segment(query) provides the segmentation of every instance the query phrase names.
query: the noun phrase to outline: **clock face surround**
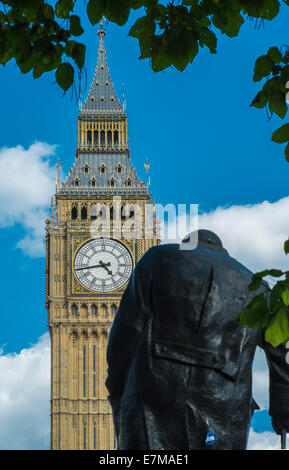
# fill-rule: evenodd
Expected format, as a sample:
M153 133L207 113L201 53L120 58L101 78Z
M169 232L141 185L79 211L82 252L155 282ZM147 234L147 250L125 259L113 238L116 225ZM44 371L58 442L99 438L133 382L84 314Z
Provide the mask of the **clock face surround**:
M115 291L122 287L128 280L132 272L133 264L131 255L127 248L121 243L113 239L107 238L97 238L86 242L80 247L75 256L74 261L74 273L81 284L88 289L97 292L103 293Z

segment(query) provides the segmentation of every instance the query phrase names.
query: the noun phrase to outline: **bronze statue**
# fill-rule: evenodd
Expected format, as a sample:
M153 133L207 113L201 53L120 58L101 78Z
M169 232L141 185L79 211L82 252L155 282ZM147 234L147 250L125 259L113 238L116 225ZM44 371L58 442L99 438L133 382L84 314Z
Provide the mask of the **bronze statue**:
M237 316L255 294L248 291L252 273L228 254L218 236L209 231L200 229L198 247L193 250L181 250L179 244L163 245L151 248L138 263L127 286L110 332L107 354L108 364L108 375L106 383L113 412L115 428L119 450L163 450L212 449L237 450L246 449L251 418L254 411L258 406L252 398L252 364L256 346L261 346L266 353L270 374L270 413L275 431L280 434L282 430L289 431L289 367L285 360L286 351L284 346L274 348L263 340L263 332L240 325L236 321ZM261 290L270 289L263 283Z

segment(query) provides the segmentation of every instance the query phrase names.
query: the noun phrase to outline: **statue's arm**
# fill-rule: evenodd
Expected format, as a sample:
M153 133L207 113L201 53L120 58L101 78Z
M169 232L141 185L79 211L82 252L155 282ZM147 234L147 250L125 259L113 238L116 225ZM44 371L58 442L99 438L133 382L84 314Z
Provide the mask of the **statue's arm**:
M146 320L151 313L150 304L150 286L152 281L153 269L153 264L152 257L149 250L137 264L132 274L128 285L123 295L118 311L114 320L110 331L107 352L108 374L106 384L109 394L110 400L119 399L123 392L123 388L127 370L134 353L138 340L143 330Z
M289 365L286 361L286 355L288 351L283 344L277 347L272 346L263 339L263 348L266 354L269 371L269 378L270 382L269 389L269 413L271 417L274 430L279 434L284 430L289 431Z

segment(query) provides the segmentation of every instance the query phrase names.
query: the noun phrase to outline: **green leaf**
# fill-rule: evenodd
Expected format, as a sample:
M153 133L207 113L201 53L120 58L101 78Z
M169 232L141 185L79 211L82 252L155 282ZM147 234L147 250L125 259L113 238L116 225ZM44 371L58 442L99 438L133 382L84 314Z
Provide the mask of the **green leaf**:
M263 278L266 276L280 277L284 274L281 270L275 269L267 269L260 272L258 272L252 275L252 280L248 287L249 290L252 291L256 290L259 288Z
M268 51L267 55L273 60L275 64L276 64L280 63L282 59L282 55L278 48L276 47L271 47Z
M267 273L262 276L266 276L269 275L275 277L279 277L283 275L284 274L283 271L276 269L271 269L269 270L263 271Z
M240 2L249 16L255 17L259 17L263 14L265 5L265 0L259 0L255 1L249 0L241 0Z
M68 56L73 58L79 68L82 68L84 64L86 47L82 44L72 40L67 42L67 44L65 48L65 52Z
M49 19L53 20L54 18L54 10L50 5L46 4L45 3L42 7L42 10L46 18Z
M106 0L105 16L114 22L121 26L125 24L128 18L130 11L130 9L128 5L128 0Z
M287 289L284 289L281 295L281 297L283 301L283 303L287 306L289 306L289 288L285 288Z
M64 91L65 91L69 88L70 88L73 83L74 79L74 70L70 63L65 62L67 63L63 63L57 68L56 75L55 73L57 82Z
M76 15L71 15L70 18L70 32L75 36L80 36L84 31L82 27L81 28L80 18Z
M289 65L286 65L282 67L281 74L282 83L286 82L285 83L285 87L288 91L289 85L289 83L287 87L287 83L289 80Z
M129 32L129 35L133 37L140 38L144 36L142 35L153 35L156 27L154 21L150 18L146 16L139 18L136 22L131 28Z
M287 289L289 285L287 280L281 280L276 283L272 289L270 295L270 299L269 303L270 311L274 313L275 312L281 308L283 304L282 297L282 292Z
M243 325L252 328L262 328L268 325L269 317L269 311L267 303L264 294L259 294L258 296L254 297L250 303L240 312L237 318L238 322Z
M217 39L215 35L212 31L207 28L202 28L200 32L200 36L199 41L201 46L206 45L209 49L211 53L216 53L217 41Z
M67 19L69 16L70 11L72 11L74 7L74 5L73 0L58 0L55 7L56 16L59 18L62 18Z
M289 239L285 241L284 244L284 250L285 254L288 254L289 252Z
M279 0L265 0L265 10L262 15L262 19L263 18L267 20L271 20L277 16L279 12L280 7L280 3Z
M288 141L289 141L289 123L285 124L275 131L272 135L272 141L278 143L284 143Z
M139 43L141 54L140 58L145 59L143 58L151 57L152 53L152 46L153 40L156 44L156 48L159 41L158 38L154 38L154 34L156 26L154 21L150 17L145 16L138 19L135 24L131 28L129 34L130 36L135 37L139 39Z
M273 316L270 321L268 326L265 332L265 340L269 343L274 347L276 347L282 343L286 342L289 338L289 330L288 311L286 307L279 309Z
M269 57L269 56L266 55L259 57L255 63L254 72L254 81L259 81L264 77L268 76L271 72L273 66L275 65L273 60Z
M35 61L35 55L33 52L33 47L28 43L24 43L22 47L20 53L18 58L17 56L17 64L19 67L22 73L26 74L27 73L34 67Z
M259 289L260 286L262 281L262 278L255 278L257 279L252 279L251 283L249 284L248 289L250 291L254 291L258 289Z
M87 6L87 13L90 21L92 25L99 23L102 18L103 17L105 12L106 2L105 0L90 0Z
M220 8L213 16L212 20L215 27L221 30L221 32L225 34L230 37L236 37L238 34L243 23L244 23L244 19L238 11L234 10L230 12L224 12L224 8Z
M273 113L277 114L280 118L284 118L287 112L287 105L286 103L284 94L279 90L273 89L272 88L268 94L269 109L271 113Z
M152 51L151 55L152 59L152 68L154 72L158 72L162 70L163 70L171 65L171 60L167 53L167 50L162 36L155 36L153 39L152 47Z
M141 7L146 5L147 1L145 0L130 0L129 4L130 8L135 9L141 8Z
M47 71L47 65L42 59L42 61L38 59L38 60L35 64L33 70L33 78L36 79L40 77L41 75Z
M85 56L86 46L80 43L77 43L73 51L73 58L80 69L81 68L84 66Z
M265 93L264 95L263 91L260 91L256 96L252 102L250 106L253 106L260 109L265 107L267 101L266 98Z

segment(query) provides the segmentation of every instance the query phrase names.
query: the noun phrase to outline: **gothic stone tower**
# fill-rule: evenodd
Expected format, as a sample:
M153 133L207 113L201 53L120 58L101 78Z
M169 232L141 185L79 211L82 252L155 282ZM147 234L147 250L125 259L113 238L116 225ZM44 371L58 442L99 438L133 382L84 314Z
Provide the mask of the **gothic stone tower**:
M75 161L66 180L62 182L58 179L55 199L52 204L51 217L47 222L47 306L51 345L51 449L115 449L113 424L105 383L107 370L106 359L107 338L109 330L131 272L135 264L149 247L159 243L158 229L153 210L149 233L144 234L144 205L152 202L149 187L139 180L131 163L127 139L127 119L124 107L117 97L109 74L104 43L105 33L101 26L97 66L87 99L80 109L78 120L78 142Z

